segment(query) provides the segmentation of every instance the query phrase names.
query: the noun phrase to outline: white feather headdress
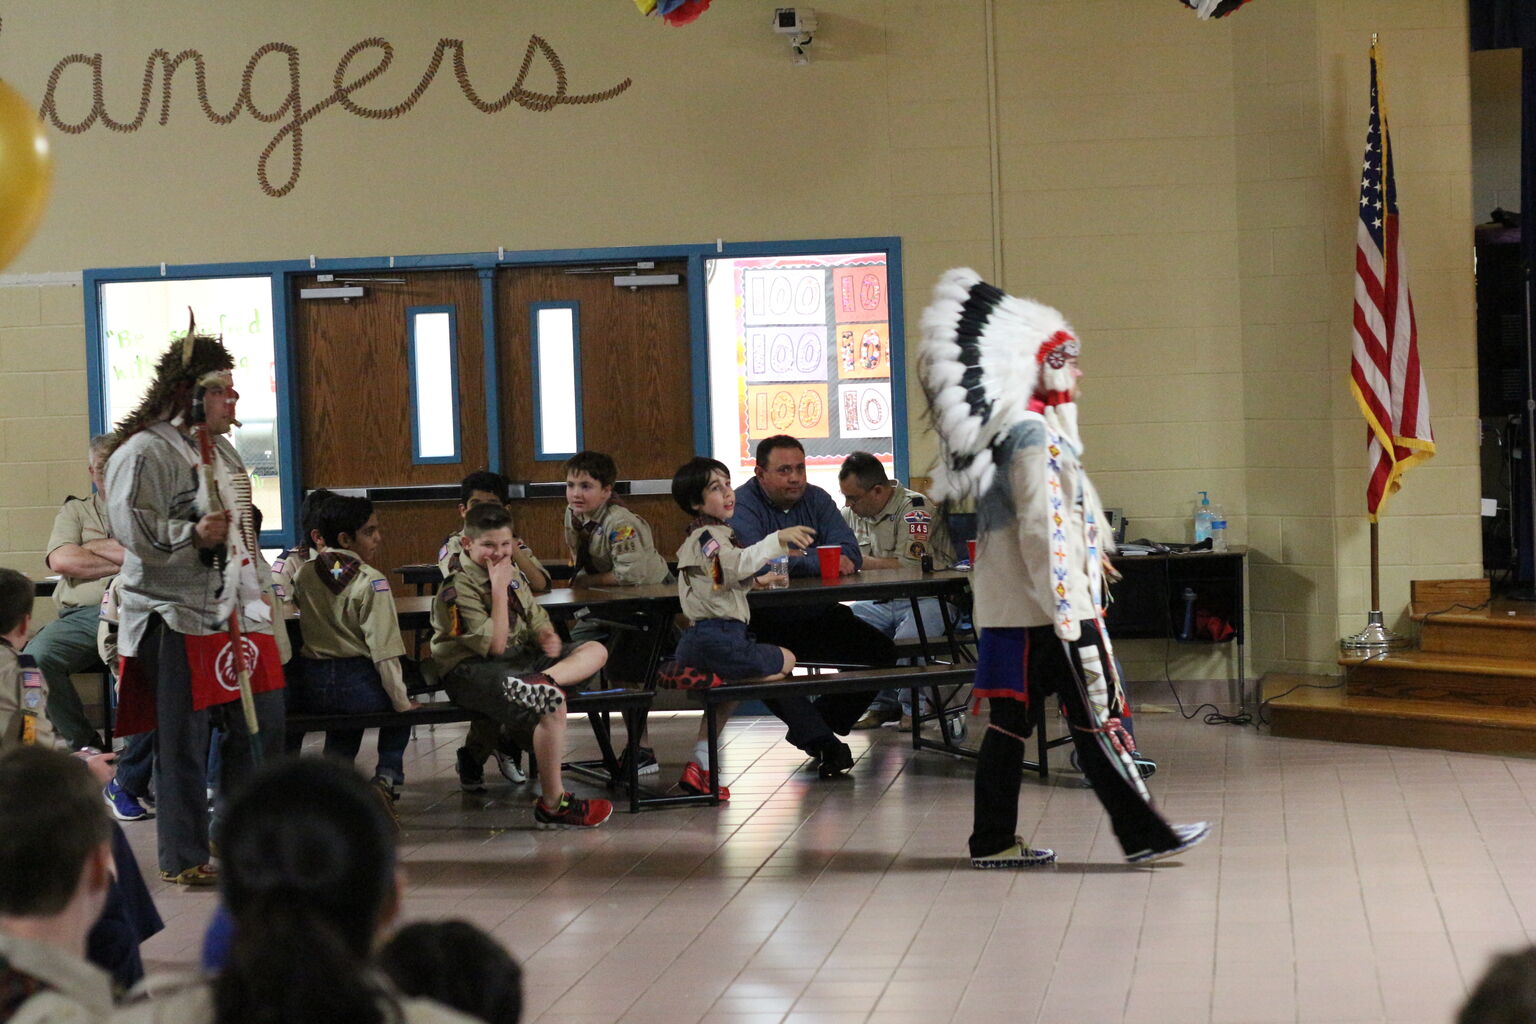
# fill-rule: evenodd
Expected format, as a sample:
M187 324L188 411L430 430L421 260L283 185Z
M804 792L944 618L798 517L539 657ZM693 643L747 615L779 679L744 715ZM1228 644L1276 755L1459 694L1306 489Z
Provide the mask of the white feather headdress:
M1004 293L967 267L948 270L936 285L933 301L922 314L918 369L940 444L940 459L931 472L933 499L958 500L986 492L995 473L991 446L1024 417L1033 396L1043 399L1059 430L1077 443L1075 410L1067 399L1073 378L1065 360L1077 354L1077 340L1061 313L1050 306Z

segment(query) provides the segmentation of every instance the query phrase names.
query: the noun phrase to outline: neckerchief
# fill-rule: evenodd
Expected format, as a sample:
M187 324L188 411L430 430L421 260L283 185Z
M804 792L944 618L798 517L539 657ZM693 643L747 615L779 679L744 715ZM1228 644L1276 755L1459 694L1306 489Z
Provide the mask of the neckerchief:
M333 595L340 595L358 574L361 570L360 560L326 550L316 558L316 571L319 578Z
M573 524L577 537L576 547L573 551L573 564L580 573L595 573L591 550L592 539L601 529L601 523L596 520L577 521L573 515Z

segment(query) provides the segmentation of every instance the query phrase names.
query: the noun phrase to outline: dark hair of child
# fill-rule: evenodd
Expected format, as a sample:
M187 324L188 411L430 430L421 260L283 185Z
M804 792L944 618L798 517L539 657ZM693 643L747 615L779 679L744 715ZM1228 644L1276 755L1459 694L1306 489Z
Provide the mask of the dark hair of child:
M504 507L487 503L474 506L467 511L464 520L464 535L469 538L478 537L490 531L503 528L512 529L512 517Z
M320 529L319 512L325 501L336 496L330 489L321 488L312 491L305 495L300 507L299 519L300 531L295 547L307 550L313 545L311 537L312 532Z
M614 460L608 455L599 451L585 450L570 457L564 465L566 476L578 473L585 473L603 487L612 487L617 479L617 469Z
M362 497L333 495L322 504L319 511L317 528L328 547L343 547L341 536L344 532L355 537L374 512L371 500Z
M418 922L402 928L378 954L378 965L404 995L431 999L491 1024L518 1024L522 1007L522 972L520 966L498 942L475 925L459 920L437 922Z
M509 484L507 478L501 474L489 471L477 471L469 474L461 480L459 503L467 506L474 492L478 491L495 495L502 501L506 501L509 493Z
M264 765L231 802L222 838L222 890L235 926L228 959L214 983L215 1024L318 1024L337 1021L377 1024L400 1017L369 966L376 934L394 909L396 864L394 835L375 794L350 767L332 759L286 757Z
M35 585L32 580L19 571L8 568L0 568L0 634L8 633L16 629L26 617L32 613L35 593Z
M1456 1019L1457 1024L1523 1024L1536 1019L1536 945L1497 956L1467 999Z
M705 457L695 457L680 467L674 474L671 487L671 494L678 506L690 516L696 515L704 502L704 492L716 472L724 473L729 481L729 470L724 464L714 459Z
M61 752L37 746L17 746L0 758L0 914L21 917L48 917L64 910L74 895L90 853L112 840L112 831L99 790L82 761Z

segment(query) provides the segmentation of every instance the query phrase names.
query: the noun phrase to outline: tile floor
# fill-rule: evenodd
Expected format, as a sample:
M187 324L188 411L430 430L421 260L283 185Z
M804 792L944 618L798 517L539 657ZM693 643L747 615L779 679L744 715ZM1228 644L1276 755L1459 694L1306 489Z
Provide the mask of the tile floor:
M1171 1024L1289 1021L1447 1022L1493 953L1536 938L1536 760L1275 739L1248 729L1145 713L1137 719L1140 743L1162 763L1151 789L1172 821L1217 820L1214 837L1179 860L1139 869L1126 866L1093 798L1071 771L1025 783L1021 795L1021 830L1060 854L1054 869L976 873L961 857L970 822L971 764L911 748L892 730L853 734L858 765L849 780L820 782L771 719L737 719L729 728L726 750L733 801L723 808L622 813L591 833L534 832L527 792L495 782L484 797L460 794L452 761L463 727L421 728L408 754L402 849L410 880L405 917L471 919L503 939L526 966L528 1022L581 1022L1038 1022ZM156 893L169 927L145 946L151 969L192 964L213 895L165 887ZM668 782L690 746L696 718L666 714L651 726ZM143 864L153 867L154 825L126 825Z

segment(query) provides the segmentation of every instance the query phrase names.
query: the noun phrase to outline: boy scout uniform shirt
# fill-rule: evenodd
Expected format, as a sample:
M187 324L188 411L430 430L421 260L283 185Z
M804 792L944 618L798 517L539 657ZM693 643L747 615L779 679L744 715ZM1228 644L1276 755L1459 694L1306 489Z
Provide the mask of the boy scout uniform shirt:
M90 541L112 538L105 507L99 494L94 493L86 498L69 497L63 504L56 515L46 549L45 559L61 546L68 544L83 545ZM93 580L83 580L62 575L53 593L53 599L59 610L92 605L99 603L112 575Z
M898 487L884 507L873 517L860 516L845 506L842 510L843 517L853 530L862 551L871 558L897 558L903 567L919 568L923 554L931 555L935 567L943 568L953 560L951 546L941 517L921 493Z
M72 956L59 948L40 942L0 933L0 961L10 969L4 973L15 972L40 985L40 989L20 1003L7 1019L13 1024L102 1024L113 1011L111 978L107 973L77 956ZM8 979L7 989L16 990L10 982L22 979Z
M679 594L682 612L693 622L709 619L726 619L751 622L747 593L754 585L754 575L771 559L787 553L774 532L750 547L738 548L734 542L735 533L728 525L704 525L691 532L677 553Z
M302 657L327 660L363 657L377 665L384 687L396 711L410 708L398 661L405 653L393 597L386 576L346 549L334 548L300 566L294 585L303 642ZM328 568L334 580L345 585L337 593L322 575Z
M306 547L296 547L283 552L271 565L272 591L283 609L295 608L295 580L300 569L311 560L311 550Z
M24 745L34 745L63 750L66 745L62 737L56 735L46 713L48 692L46 680L29 655L19 653L7 643L0 642L0 752Z
M627 508L609 501L590 518L578 519L569 506L564 513L565 539L578 572L591 574L614 573L618 584L637 585L669 582L671 577L665 562L655 548L650 528L645 520Z
M490 581L487 569L464 556L458 570L451 574L434 597L431 613L433 632L430 648L432 658L444 674L469 657L491 657L489 650L492 633ZM508 612L510 619L504 655L522 647L537 649L536 634L552 629L548 615L537 602L531 586L525 575L514 564Z

